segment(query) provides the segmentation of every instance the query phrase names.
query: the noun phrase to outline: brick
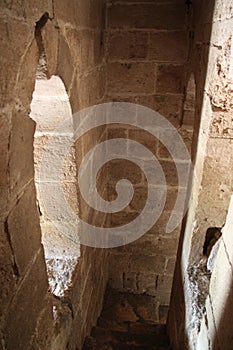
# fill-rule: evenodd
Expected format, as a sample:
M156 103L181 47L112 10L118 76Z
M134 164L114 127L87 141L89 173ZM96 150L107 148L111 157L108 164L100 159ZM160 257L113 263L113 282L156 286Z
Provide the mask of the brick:
M149 38L148 58L156 61L169 62L183 62L187 59L188 49L188 39L187 32L183 31L177 31L173 32L151 33Z
M150 93L154 91L154 79L155 69L154 64L150 63L130 63L126 64L116 63L109 63L107 66L107 78L108 76L107 87L108 93L116 93L120 95L124 94Z
M130 4L114 4L108 7L107 17L108 19L108 26L111 28L142 28L165 29L181 29L185 28L185 13L186 9L185 4Z
M158 67L156 86L156 89L157 93L183 93L184 89L184 67L179 65L171 65L167 64L169 65L162 65Z
M106 42L108 52L107 56L109 60L135 60L144 59L147 57L147 53L148 47L147 49L148 33L135 32L121 31L119 32L110 32L107 37L107 44Z

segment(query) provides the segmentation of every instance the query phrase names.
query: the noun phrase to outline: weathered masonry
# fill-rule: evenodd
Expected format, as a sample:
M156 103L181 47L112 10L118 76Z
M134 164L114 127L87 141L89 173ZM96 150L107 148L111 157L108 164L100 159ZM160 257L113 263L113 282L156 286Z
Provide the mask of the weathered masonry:
M233 49L233 0L227 0L6 0L0 0L0 262L0 349L10 350L153 349L152 346L176 350L233 350L232 312L233 308ZM189 153L193 168L189 178L189 197L185 187L180 186L176 165L186 165L178 144L174 143L175 160L162 140L173 139L173 135L161 129L161 139L152 136L149 124L147 131L128 123L114 123L97 126L77 139L65 158L60 179L65 199L75 215L92 226L104 228L119 228L128 224L140 215L148 198L148 182L141 168L132 161L118 157L106 163L97 174L96 183L99 195L110 203L117 199L117 182L123 179L129 180L133 187L133 197L129 204L118 212L106 213L90 207L83 197L77 180L82 161L89 151L102 142L117 139L136 141L147 148L159 163L166 182L166 199L158 220L138 239L131 243L112 248L97 248L82 244L66 211L61 211L63 200L56 199L56 190L58 181L55 164L64 156L62 147L74 139L76 126L74 115L86 108L113 102L120 102L138 106L132 114L132 121L138 121L139 105L157 112L174 127L174 140L179 134ZM165 229L173 211L179 193L187 200L182 222L169 232ZM63 233L61 227L68 227L69 235ZM71 121L67 128L63 127L67 119Z

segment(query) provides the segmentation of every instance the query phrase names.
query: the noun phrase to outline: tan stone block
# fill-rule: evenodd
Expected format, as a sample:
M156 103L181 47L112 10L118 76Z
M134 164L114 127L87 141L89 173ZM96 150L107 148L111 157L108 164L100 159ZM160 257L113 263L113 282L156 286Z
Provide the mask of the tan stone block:
M25 184L26 184L32 179L34 175L33 156L33 139L35 128L35 122L31 119L22 115L15 113L12 118L12 129L10 147L10 160L9 164L10 180L10 188L13 195L17 194Z
M25 109L29 111L31 100L32 102L32 97L35 86L36 72L37 67L38 63L38 47L36 41L37 40L33 40L26 53L21 67L19 73L16 89L16 92L21 104L19 108Z
M172 149L178 156L177 159L180 160L187 160L192 157L191 156L191 149L192 139L193 133L187 130L183 127L184 128L179 128L177 131L165 130L161 132L161 136L166 140L166 138L174 141ZM172 158L166 147L160 141L158 144L158 153L157 153L159 158L165 158L170 159ZM182 139L183 143L180 143L176 142L178 135L180 135ZM179 157L180 154L180 159Z
M179 65L170 65L166 64L168 65L162 65L158 67L156 86L156 91L159 93L171 93L182 94L184 90L184 67Z
M136 186L138 187L134 187L134 194L131 202L129 206L130 206L131 209L139 212L143 209L146 203L147 199L148 190L147 187L143 186Z
M27 188L15 207L9 215L8 220L8 229L11 240L17 266L19 270L20 276L24 273L26 268L29 264L40 247L41 243L41 237L39 219L38 211L36 203L35 189L33 183L27 187Z
M59 40L59 47L58 51L59 53L58 57L57 74L59 75L63 82L66 88L66 91L70 91L69 90L72 80L74 69L74 63L72 55L71 57L71 52L69 47L65 39L62 35L60 35Z
M129 252L132 254L138 254L139 251L142 254L148 255L152 255L157 251L158 241L153 235L147 234L145 233L144 235L135 241L125 246L125 251Z
M183 106L183 95L179 94L165 94L159 95L155 94L157 95L140 96L137 103L144 105L154 110L159 113L163 116L176 127L178 127L180 123L182 110Z
M107 131L107 139L118 138L127 138L127 127L120 127L116 125L118 124L108 126Z
M37 182L50 181L56 182L57 180L64 181L73 181L76 176L76 170L74 156L74 152L72 135L68 136L61 135L57 135L49 137L47 134L41 136L37 136L34 141L34 157L36 173L35 177Z
M105 93L105 77L106 73L104 65L95 69L85 76L81 77L78 81L78 89L79 105L81 109L85 108L90 107L96 104L101 100Z
M107 84L107 90L109 93L122 94L127 94L150 93L154 91L155 67L153 63L129 63L125 64L117 63L109 63L107 67L107 75L108 79Z
M51 341L53 334L54 319L53 318L53 307L52 303L50 299L47 300L47 306L45 301L45 307L41 312L37 322L35 334L33 336L31 343L31 350L35 350L39 347L42 349L47 349L51 348Z
M142 179L142 175L141 170L136 164L130 161L122 159L115 159L108 163L108 170L109 178L112 182L117 181L121 179L127 179L133 183L131 184L138 184L140 183Z
M195 110L195 93L191 92L187 92L186 97L185 95L184 108L186 110L191 110L191 111Z
M134 31L128 32L129 31L112 32L110 31L107 35L106 41L107 49L107 56L109 60L133 60L146 59L147 55L147 48L148 34L146 33Z
M178 241L179 237L176 236L171 234L170 237L159 237L158 240L157 244L156 251L159 255L163 255L167 257L171 257L176 256L177 252L178 245Z
M18 278L18 274L17 267L15 264L11 246L10 244L8 232L6 231L6 227L4 222L0 222L0 278L1 282L0 295L1 304L0 302L0 312L2 316L6 310L15 291L16 285Z
M173 276L169 275L161 275L163 276L158 276L156 292L156 295L159 302L163 305L169 305L170 303L170 298L171 290L172 286Z
M9 150L10 135L11 125L11 114L9 111L8 113L2 112L0 118L0 141L1 139L0 146L0 152L1 156L0 161L0 186L6 186L8 181L8 170Z
M1 96L0 107L3 107L7 104L11 102L14 97L15 87L17 79L17 75L20 67L20 63L24 54L25 54L27 46L32 39L33 35L28 25L21 21L17 19L9 18L2 16L0 23L1 38L2 38L0 45L1 56L0 61L0 90ZM34 82L36 76L32 76L32 81ZM27 76L28 81L30 81L31 77L30 78Z
M162 235L167 236L179 235L181 227L180 224L178 226L174 231L170 233L166 233L166 227L168 223L169 219L171 215L171 212L164 209L160 217L148 233L156 236Z
M129 129L128 134L129 138L138 142L150 150L151 152L155 154L155 152L157 145L157 140L153 135L146 131L138 129Z
M58 48L58 35L59 37L57 24L54 20L50 21L49 19L46 24L41 30L44 48L45 50L46 60L49 76L55 75L56 73L57 66Z
M77 22L78 7L79 7L79 11L81 6L85 6L89 5L89 1L84 2L82 1L78 2L74 1L70 1L68 4L65 0L56 0L53 2L54 10L54 17L58 19L58 23L69 23L75 26ZM83 17L82 22L85 20L86 21ZM81 19L81 16L79 16L79 19Z
M100 0L91 0L90 3L90 11L89 9L90 17L89 26L92 28L98 29L102 29L104 28L105 20L105 5L104 1Z
M137 293L149 295L154 296L156 295L156 287L155 289L157 276L155 273L150 273L146 272L148 273L138 273L137 276Z
M112 28L143 28L166 29L181 29L185 28L185 13L186 9L185 4L153 4L150 3L146 4L113 4L112 6L108 6L107 19L108 17L108 26Z
M30 348L30 340L34 332L39 315L44 305L44 301L48 288L47 276L45 266L43 251L44 250L40 249L27 274L20 285L8 310L4 324L5 340L6 347L14 350Z
M194 126L195 111L193 111L185 110L183 114L183 117L182 124L184 127L187 126L193 128Z
M166 270L166 274L173 275L174 273L175 268L176 258L169 258L167 262L166 268L165 272Z
M120 211L122 212L114 213L112 214L111 221L112 227L120 226L125 225L129 223L135 219L138 215L138 213L134 212L128 212ZM123 241L124 243L124 239L123 237Z
M177 169L174 161L165 160L161 160L160 163L163 169L165 177L166 177L166 182L168 186L175 186L184 187L184 189L187 185L187 172L188 166L187 168L188 163L179 163L179 161L176 161L177 164L179 164L179 167L181 171L181 176L178 180Z
M165 258L164 256L156 255L147 256L138 254L136 256L132 256L131 260L130 261L130 271L133 272L142 272L155 273L155 274L159 273L163 273L165 268Z
M153 60L165 62L184 62L187 58L188 41L188 37L187 32L183 31L176 31L174 32L151 33L149 37L149 49L148 58Z

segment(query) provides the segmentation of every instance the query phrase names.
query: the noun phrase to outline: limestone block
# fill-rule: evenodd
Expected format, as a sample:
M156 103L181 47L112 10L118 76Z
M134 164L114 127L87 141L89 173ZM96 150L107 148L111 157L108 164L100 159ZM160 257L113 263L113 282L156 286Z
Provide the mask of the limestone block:
M117 181L123 178L128 179L133 183L131 184L138 184L141 182L142 178L141 169L134 163L130 161L121 159L115 159L110 162L109 161L108 170L109 178L113 181Z
M165 93L167 94L156 94L144 96L140 96L139 99L138 103L150 108L154 110L159 113L166 118L176 127L178 127L180 123L183 103L183 95L181 94L171 94Z
M148 35L146 32L128 31L112 32L110 31L107 35L106 41L107 49L107 56L109 60L135 60L146 59L147 55L147 49Z
M36 71L38 63L38 49L36 41L34 39L28 48L23 60L19 73L18 78L16 89L17 97L18 97L23 108L24 108L29 111L29 107L32 100L33 91L34 91L36 75Z
M20 348L25 349L29 348L29 343L35 329L37 320L41 310L43 309L45 297L48 289L48 285L45 267L44 257L42 249L40 249L27 274L18 287L18 289L10 306L4 323L5 340L6 348L17 350Z
M32 179L34 175L33 156L33 139L35 128L35 122L30 119L30 118L19 113L18 114L14 113L12 120L12 129L10 147L10 160L9 164L10 178L10 188L13 195L17 194L25 184L26 184Z
M172 65L166 64L168 65L162 65L158 67L156 86L156 92L159 93L180 93L182 94L184 90L184 70L183 66L177 65Z
M12 246L15 256L16 263L19 270L20 276L24 273L26 268L33 258L35 254L38 250L40 248L41 240L38 212L36 204L35 191L34 185L32 184L27 187L27 188L15 207L9 215L8 220L8 229L11 240Z
M127 27L136 28L142 28L165 29L181 29L185 28L185 10L186 12L185 4L153 4L150 3L146 4L114 4L108 7L107 18L108 16L108 26L112 28L129 28Z
M140 294L145 294L153 296L157 295L156 294L156 279L159 277L154 273L137 273L137 287L136 292Z
M26 51L27 46L32 38L32 33L28 25L21 21L17 19L13 19L2 15L0 22L1 34L0 51L2 52L1 56L0 73L0 90L1 96L0 107L3 107L10 102L11 102L14 96L15 84L17 80L17 76L21 61L23 56Z
M0 298L1 299L0 310L1 316L7 308L15 289L18 277L17 275L18 271L17 270L17 266L15 265L14 258L10 244L9 237L3 222L0 222L0 277L1 281Z
M55 75L56 73L57 64L58 50L58 35L59 37L57 23L53 20L48 20L46 24L42 29L41 31L42 35L42 39L45 51L47 67L48 69L49 76Z
M31 349L34 350L38 349L39 346L42 349L51 349L51 340L53 333L54 319L57 315L53 309L52 301L48 298L44 308L43 308L37 321L36 329L31 341Z
M166 268L165 272L166 270L166 274L174 275L172 274L174 274L176 259L174 258L169 258L167 262Z
M167 130L161 131L161 136L167 138L165 137L170 138L176 140L178 132L181 137L184 144L179 144L174 142L173 146L173 150L179 155L180 153L180 160L186 160L190 157L191 159L191 149L192 139L193 133L183 127L181 128L180 128L176 131L171 131L173 132ZM164 158L171 159L171 155L170 154L164 145L160 142L159 141L158 148L158 157L160 158ZM184 152L185 146L189 155L190 154L189 156L185 154L184 153Z
M149 39L148 58L156 61L167 62L183 62L187 59L188 39L187 32L183 31L178 31L172 32L168 32L156 33L150 33Z
M168 257L172 257L176 256L178 245L178 238L176 235L172 235L169 237L159 237L158 240L156 249L156 253L159 255Z
M189 127L189 125L192 129L194 125L195 112L190 110L185 110L183 116L182 126L183 124L184 126L185 127Z
M89 25L91 28L100 29L104 27L105 21L105 4L103 0L90 0L90 7L89 14L90 18L89 21Z
M108 79L107 84L107 89L109 93L125 94L150 93L154 91L154 81L155 67L153 63L127 63L123 64L119 63L109 63L107 67L107 75Z
M153 153L155 154L155 150L157 146L157 139L151 134L149 132L143 131L139 129L130 129L129 128L128 133L129 138L138 142L147 148Z
M166 236L179 235L180 231L180 223L178 226L173 232L167 233L166 232L166 227L168 223L171 213L171 211L165 210L164 209L160 217L154 225L149 231L148 234L151 234L157 236L162 235Z
M35 166L37 170L36 179L37 181L42 182L51 181L56 182L57 180L64 181L73 181L76 171L75 169L74 156L73 140L72 135L55 135L51 136L45 135L39 136L35 138L34 144L35 150Z
M133 272L145 272L143 273L149 272L157 274L158 273L163 273L165 268L165 257L160 255L154 255L148 256L137 254L137 257L136 255L132 256L130 263L130 271Z
M57 74L59 75L63 82L66 88L67 93L68 92L71 84L74 71L74 63L73 58L71 55L70 49L65 39L62 35L60 35L59 40L59 50L57 70Z
M11 116L10 112L6 113L2 112L1 114L0 121L0 152L1 156L0 161L0 191L1 193L0 198L0 202L1 212L0 217L6 213L8 198L8 187L9 175L8 171L9 153L9 148L8 150L10 139L10 130L11 126L10 119L11 121Z
M64 0L57 0L55 1L54 2L54 12L55 18L57 18L59 24L62 23L69 23L75 26L78 24L77 20L78 8L77 3L84 5L86 3L90 4L89 3L89 1L78 1L80 2L72 1L68 2Z
M173 280L173 276L171 275L161 275L163 276L158 276L156 292L156 295L159 302L163 305L169 305L170 303L170 296L172 285Z
M222 231L223 239L228 256L230 260L231 265L233 266L233 253L232 238L232 234L233 216L232 217L233 209L233 197L231 197L229 208L227 216L226 223Z
M105 68L104 66L100 66L93 70L91 72L84 76L79 79L78 80L78 93L79 105L81 109L85 108L90 107L96 104L101 100L105 93L105 79L106 73Z
M231 327L233 298L232 289L232 267L227 256L224 244L221 241L214 269L211 277L210 288L210 296L213 312L213 316L215 321L218 337L221 341L218 347L222 350L227 349L233 341L232 329ZM224 285L224 288L221 287Z
M12 15L16 17L26 18L29 23L33 26L35 22L39 20L43 14L43 13L48 12L51 18L53 15L53 11L52 0L32 1L34 0L21 0L11 1L3 0L0 5L3 9L7 9L11 11Z

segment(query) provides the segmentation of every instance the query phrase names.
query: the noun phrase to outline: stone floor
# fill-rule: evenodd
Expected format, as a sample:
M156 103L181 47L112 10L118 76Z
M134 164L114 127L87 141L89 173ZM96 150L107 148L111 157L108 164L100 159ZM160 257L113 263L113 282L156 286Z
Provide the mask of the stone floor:
M170 350L168 338L166 334L166 325L155 321L155 309L153 303L153 298L148 296L125 293L120 293L112 290L108 290L105 297L105 301L102 313L97 322L97 326L93 328L90 336L86 338L83 350L166 350ZM161 321L165 324L165 318L163 317Z

